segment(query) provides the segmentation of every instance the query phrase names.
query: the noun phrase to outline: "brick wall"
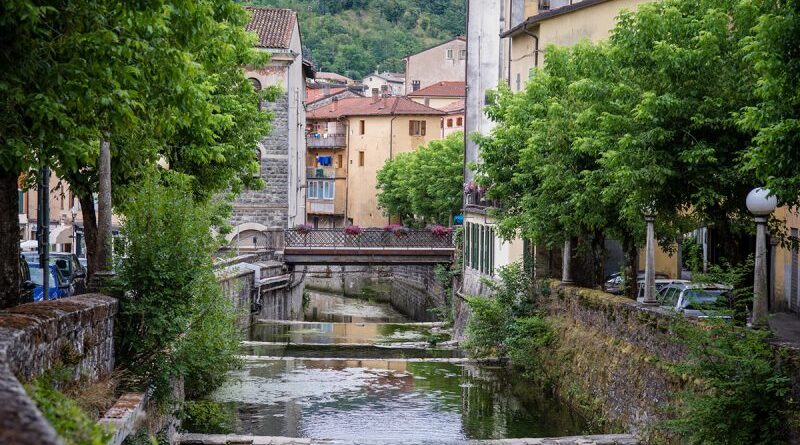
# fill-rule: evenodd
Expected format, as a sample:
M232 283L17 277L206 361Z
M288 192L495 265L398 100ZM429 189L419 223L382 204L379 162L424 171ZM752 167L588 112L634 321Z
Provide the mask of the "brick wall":
M116 299L98 294L88 294L47 302L26 304L0 312L0 402L0 443L5 445L28 444L61 444L60 439L26 394L21 384L39 376L59 363L75 367L73 379L84 378L95 381L110 374L114 365L113 335L114 321L118 306Z

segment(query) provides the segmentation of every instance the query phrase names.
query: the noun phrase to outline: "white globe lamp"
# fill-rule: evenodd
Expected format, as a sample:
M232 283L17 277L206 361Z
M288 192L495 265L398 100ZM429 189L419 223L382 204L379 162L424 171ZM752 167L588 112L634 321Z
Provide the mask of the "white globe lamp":
M756 216L766 216L772 213L777 208L777 200L774 195L770 196L770 192L768 189L760 188L755 188L749 192L746 198L746 206L751 213Z

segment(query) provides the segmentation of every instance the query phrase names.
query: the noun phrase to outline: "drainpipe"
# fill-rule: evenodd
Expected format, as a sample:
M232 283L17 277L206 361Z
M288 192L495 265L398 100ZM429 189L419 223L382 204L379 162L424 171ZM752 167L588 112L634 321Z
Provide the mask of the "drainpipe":
M523 24L523 32L532 38L535 39L534 56L534 66L538 68L539 39L539 37L535 35L528 30L528 24L526 23L527 24Z
M390 121L390 129L389 158L390 161L393 157L393 128L394 122L397 117L395 114ZM391 222L391 215L387 215L387 225L392 223Z
M508 38L508 56L507 79L507 83L510 89L511 87L511 78L512 80L511 70L512 52L513 40L510 38ZM509 2L509 13L508 17L509 17L507 25L509 29L514 25L512 25L513 15L513 6L514 2L513 0Z
M345 200L344 217L343 226L346 227L347 225L348 217L349 189L350 173L349 169L350 161L349 155L350 151L350 140L349 133L350 129L348 124L350 120L346 119L337 119L338 122L341 122L344 127L345 131L344 132L346 140L346 151L345 155L346 160L344 164L345 170Z

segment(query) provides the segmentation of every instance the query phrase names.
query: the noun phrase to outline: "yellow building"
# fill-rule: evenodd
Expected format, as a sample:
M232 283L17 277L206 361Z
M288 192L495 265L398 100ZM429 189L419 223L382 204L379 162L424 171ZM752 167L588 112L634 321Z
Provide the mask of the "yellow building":
M466 85L464 81L441 81L427 87L407 94L407 97L418 103L438 109L443 109L457 101L465 99Z
M341 227L348 224L355 224L364 227L383 227L391 221L377 205L377 173L388 160L401 153L412 151L418 147L441 137L440 124L444 112L415 102L405 97L375 97L368 98L349 98L333 102L328 106L308 112L307 200L308 222L318 227Z
M797 282L800 278L800 259L798 250L779 246L773 240L770 251L770 270L769 277L770 287L769 291L770 299L770 310L774 312L785 310L791 310L795 312L800 312L800 287ZM800 214L797 210L793 210L786 207L781 207L776 210L774 215L778 220L783 221L788 236L800 237Z

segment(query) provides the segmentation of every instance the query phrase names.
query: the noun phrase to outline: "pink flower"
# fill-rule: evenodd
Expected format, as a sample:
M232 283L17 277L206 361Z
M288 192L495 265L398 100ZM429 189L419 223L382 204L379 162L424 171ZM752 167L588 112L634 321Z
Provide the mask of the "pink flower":
M450 227L445 227L440 225L436 225L430 228L433 235L440 238L447 236L451 231Z
M314 227L308 224L300 224L295 227L298 233L302 234L306 234L310 232Z
M345 228L345 233L349 235L357 235L361 234L363 230L360 226L356 225L350 225Z

